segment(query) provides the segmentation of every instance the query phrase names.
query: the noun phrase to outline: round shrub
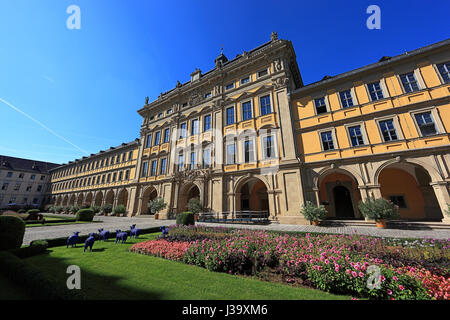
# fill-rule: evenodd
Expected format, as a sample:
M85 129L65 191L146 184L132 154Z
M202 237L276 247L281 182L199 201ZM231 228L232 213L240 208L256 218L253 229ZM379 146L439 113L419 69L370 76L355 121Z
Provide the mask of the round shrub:
M323 205L318 206L318 207L311 202L306 200L306 204L302 206L301 212L305 218L309 221L318 221L323 220L326 216L328 212L327 211Z
M94 211L91 209L81 209L77 211L76 216L76 220L79 221L92 221L94 216Z
M113 210L114 214L118 215L122 215L122 214L126 213L126 207L124 205L120 204L120 205L115 206Z
M25 224L21 218L10 216L0 216L0 250L8 250L10 249L19 248L22 244L25 231Z
M25 209L21 209L16 212L18 213L26 213L26 210Z
M26 212L29 214L36 214L40 213L40 210L38 209L31 209Z
M176 216L176 224L187 225L193 225L195 224L194 213L189 211L187 212L178 213Z
M108 204L104 204L101 208L101 210L104 214L108 214L112 212L112 205L107 203Z

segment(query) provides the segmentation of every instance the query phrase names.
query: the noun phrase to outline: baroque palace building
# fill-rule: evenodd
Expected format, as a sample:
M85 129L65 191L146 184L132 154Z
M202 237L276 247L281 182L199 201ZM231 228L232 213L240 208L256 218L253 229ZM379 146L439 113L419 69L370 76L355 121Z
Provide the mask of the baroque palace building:
M379 62L304 86L301 77L292 43L278 38L273 32L270 41L229 61L222 52L215 60L215 68L207 72L196 69L187 83L180 83L151 102L147 98L145 104L138 112L143 118L139 139L74 161L51 170L52 202L57 205L90 204L125 204L129 216L148 214L147 202L157 197L163 198L168 205L159 217L169 218L186 209L190 198L199 198L206 211L220 213L247 211L268 212L271 220L283 223L307 223L299 211L307 200L326 206L330 218L343 219L361 218L357 203L369 197L384 197L398 204L403 219L429 220L450 222L444 213L450 200L449 142L450 116L450 40L444 41L393 57L383 57Z

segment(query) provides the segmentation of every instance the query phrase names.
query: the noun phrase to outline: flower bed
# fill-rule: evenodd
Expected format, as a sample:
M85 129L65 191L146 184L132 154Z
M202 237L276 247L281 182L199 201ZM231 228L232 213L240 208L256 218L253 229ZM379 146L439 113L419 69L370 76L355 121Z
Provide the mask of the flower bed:
M448 245L449 241L440 241L438 245L431 241L421 243L421 247L405 246L382 239L355 235L292 235L271 233L262 231L238 230L202 227L187 227L171 226L168 237L134 245L131 250L136 252L154 255L203 267L209 270L233 274L256 275L268 270L279 275L288 282L307 285L330 292L374 299L448 299L450 289Z

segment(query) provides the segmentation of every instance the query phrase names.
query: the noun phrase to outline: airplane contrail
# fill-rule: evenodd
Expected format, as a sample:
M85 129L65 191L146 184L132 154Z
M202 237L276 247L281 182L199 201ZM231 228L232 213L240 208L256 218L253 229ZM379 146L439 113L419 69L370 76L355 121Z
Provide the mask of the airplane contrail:
M51 129L49 128L38 120L29 115L7 101L1 98L0 97L0 101L7 105L16 111L20 113L39 125L46 130L52 134L57 137L76 148L82 152L86 154L90 154L85 150L84 150L78 146L68 140L55 132Z

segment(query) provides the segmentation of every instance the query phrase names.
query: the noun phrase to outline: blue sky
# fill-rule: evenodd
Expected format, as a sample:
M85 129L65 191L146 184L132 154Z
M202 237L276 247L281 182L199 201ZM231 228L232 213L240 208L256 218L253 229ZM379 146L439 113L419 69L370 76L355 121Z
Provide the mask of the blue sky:
M292 40L304 84L320 80L325 75L336 75L377 61L384 55L392 56L449 38L450 25L448 18L450 2L446 1L241 1L202 1L74 0L0 0L0 136L0 154L60 163L65 163L70 160L133 140L139 136L141 118L136 111L142 107L147 95L152 101L162 92L172 89L177 81L186 82L196 67L205 72L214 67L214 60L223 45L225 55L229 58L250 50L269 40L271 31L277 31L279 38ZM367 8L372 3L381 8L381 30L366 29ZM69 30L66 26L69 5L78 5L81 11L81 30Z

